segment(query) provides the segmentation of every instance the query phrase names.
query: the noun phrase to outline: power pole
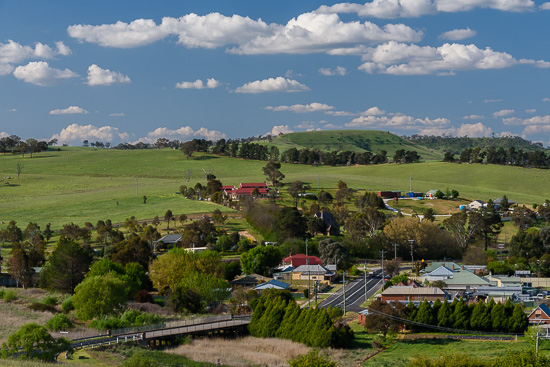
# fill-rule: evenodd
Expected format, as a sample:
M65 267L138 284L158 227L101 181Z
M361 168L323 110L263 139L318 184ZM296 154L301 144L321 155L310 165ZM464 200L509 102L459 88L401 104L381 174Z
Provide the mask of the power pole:
M346 301L345 284L345 270L343 273L343 296L344 300L343 301L344 311L344 315L346 315Z
M408 191L412 193L412 174L410 174L410 191Z
M136 176L136 197L138 197L138 179Z
M383 285L384 283L384 278L385 280L384 271L384 255L386 251L382 250L381 252L380 250L382 262L382 275Z
M306 258L308 255L308 239L305 240L306 248Z
M413 245L415 241L414 239L409 239L408 242L410 243L411 249L410 254L411 252L411 257L412 267L414 271L414 262L413 249Z
M397 258L396 253L397 249L399 246L399 244L393 244L394 250L394 259L396 260Z
M365 302L366 302L368 298L367 295L368 291L367 282L367 269L366 260L364 263L364 276L365 288L365 292L364 296L365 298Z

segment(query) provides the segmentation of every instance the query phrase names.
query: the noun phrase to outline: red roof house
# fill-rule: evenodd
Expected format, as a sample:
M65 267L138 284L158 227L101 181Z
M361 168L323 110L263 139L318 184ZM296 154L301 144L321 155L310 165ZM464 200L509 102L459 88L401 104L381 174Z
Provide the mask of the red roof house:
M314 256L307 256L304 254L296 254L283 259L283 265L290 265L294 267L297 267L303 265L322 265L323 263L322 259L318 257Z

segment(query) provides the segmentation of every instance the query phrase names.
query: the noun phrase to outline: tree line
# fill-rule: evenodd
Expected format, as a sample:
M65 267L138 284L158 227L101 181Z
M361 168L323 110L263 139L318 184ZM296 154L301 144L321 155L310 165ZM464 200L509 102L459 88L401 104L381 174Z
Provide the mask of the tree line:
M341 314L340 309L330 309L312 308L302 309L297 305L289 291L278 291L270 289L265 289L261 297L251 302L251 306L254 311L248 328L251 335L264 338L281 338L303 343L309 346L322 348L331 347L348 347L353 337L353 331L346 325L340 323L336 321Z
M550 167L550 155L543 150L535 150L529 151L512 146L506 149L492 145L483 151L480 147L472 148L466 148L460 152L457 158L453 152L447 151L444 155L443 161L448 162L475 163L482 163L502 165L509 165L521 167L542 168L546 169Z

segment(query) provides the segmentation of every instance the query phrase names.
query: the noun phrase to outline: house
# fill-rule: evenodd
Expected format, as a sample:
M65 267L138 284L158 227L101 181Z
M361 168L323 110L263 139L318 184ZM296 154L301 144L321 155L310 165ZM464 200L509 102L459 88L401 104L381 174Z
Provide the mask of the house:
M291 264L290 265L295 268L298 267L302 265L322 265L323 263L322 259L318 257L314 256L308 256L304 254L295 254L297 255L292 255L283 259L282 264L283 262L283 266Z
M422 302L425 300L432 302L438 299L442 301L448 298L447 293L439 288L433 287L423 287L401 286L393 286L388 288L381 293L381 302Z
M302 265L292 270L292 280L309 280L313 281L317 280L322 281L333 281L336 277L336 273L329 270L321 265Z
M253 288L253 289L258 291L261 295L263 289L271 289L284 290L289 288L290 284L277 280L270 280L270 281L258 284L258 285Z
M232 281L228 282L230 283L233 290L234 290L240 287L244 288L249 287L253 287L261 283L267 282L271 280L271 278L267 277L257 274L253 274L249 275L246 275L236 278Z
M161 242L166 245L174 245L181 241L182 235L180 234L168 234L158 240L157 242Z
M377 195L385 199L393 198L397 198L401 197L401 191L379 191Z
M232 187L233 188L224 189L225 194L233 199L238 200L244 197L249 196L253 196L253 194L257 189L257 195L254 197L266 198L269 194L269 190L266 183L241 183L238 188Z
M198 253L196 254L203 252L207 250L207 247L191 247L189 248L184 248L185 251L193 253Z
M421 284L412 279L407 279L407 282L405 283L402 281L398 282L400 283L395 284L395 286L404 286L416 288L421 287Z
M439 190L430 190L426 192L425 197L426 198L430 199L434 199L437 197L435 196L438 191L441 191Z
M430 273L442 266L447 268L453 271L456 271L464 267L451 261L441 262L436 262L434 261L428 266L424 269L424 273Z
M476 291L480 287L486 286L490 286L491 282L484 278L478 276L471 272L466 270L454 272L453 276L443 281L446 283L447 287L446 289L450 291Z
M436 269L430 272L423 275L422 276L422 281L426 280L430 282L441 280L445 281L447 279L451 277L452 277L455 272L445 266L441 265Z
M542 303L530 313L528 317L529 321L529 324L534 325L550 325L550 309L546 305Z
M496 210L500 209L501 204L503 200L503 197L501 197L499 198L494 200L493 203ZM508 200L508 206L511 206L509 207L519 204L516 202L514 202L510 200Z
M488 204L483 201L479 200L475 200L469 204L468 207L470 209L474 210L478 210L483 207L486 207L487 205Z

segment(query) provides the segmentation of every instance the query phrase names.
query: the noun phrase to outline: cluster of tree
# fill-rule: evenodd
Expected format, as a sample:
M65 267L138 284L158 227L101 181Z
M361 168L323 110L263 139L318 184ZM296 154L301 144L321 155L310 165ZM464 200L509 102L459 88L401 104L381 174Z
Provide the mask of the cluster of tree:
M168 296L170 306L175 312L188 311L194 313L200 312L213 307L219 302L228 298L227 284L224 278L226 264L222 262L219 254L212 251L206 251L199 253L189 252L180 248L174 248L153 261L150 266L149 271L151 281L160 294Z
M393 159L394 163L412 163L420 161L421 157L416 151L405 151L404 149L400 149L395 152Z
M281 161L288 163L295 163L311 165L317 165L321 164L334 166L353 165L357 164L362 165L388 163L387 151L383 150L376 154L369 152L337 151L323 151L317 148L313 149L304 148L299 150L295 148L292 148L281 154Z
M454 214L443 222L444 226L451 235L464 253L472 243L477 239L483 239L487 251L490 241L497 238L503 225L500 215L496 210L492 201L490 199L486 206L481 208L477 212L464 211Z
M437 300L432 304L426 301L422 302L418 307L411 303L408 304L405 311L405 315L407 319L423 324L466 330L497 332L522 333L528 327L528 319L520 304L513 305L512 301L509 298L504 305L500 302L496 303L492 298L487 304L481 301L469 305L462 299L459 301L455 299L452 303L446 301L442 302Z
M448 151L458 153L467 148L480 148L480 150L486 150L493 145L497 148L501 147L506 150L513 147L527 151L540 150L544 150L543 145L539 142L532 142L524 139L518 136L491 137L473 138L465 136L461 137L454 137L451 135L436 136L418 135L414 135L410 137L402 137L410 141L432 149L437 149L443 151Z
M481 163L485 162L489 164L507 165L511 165L523 167L546 168L550 167L550 155L546 154L544 150L536 150L528 151L511 146L507 149L500 147L491 146L483 152L480 147L472 148L467 148L462 150L458 158L455 157L454 153L450 152L445 153L443 161L448 162L456 162L457 160L463 163Z
M49 143L45 141L38 141L37 139L31 138L23 140L19 137L15 135L13 135L6 137L2 137L0 140L0 152L5 154L8 152L21 154L24 158L25 153L30 153L30 157L32 158L33 154L47 150ZM50 145L54 145L58 141L55 139L50 141Z
M257 337L270 338L274 337L292 340L313 347L347 347L353 337L353 331L345 324L336 322L335 318L340 316L339 310L331 310L315 308L302 309L296 304L289 291L264 290L262 296L252 302L253 313L249 328L250 334Z
M83 146L85 147L92 146L90 147L103 148L107 148L107 149L111 147L111 143L109 142L100 142L102 141L91 142L88 140L84 140L83 142Z
M20 359L33 359L45 362L55 362L58 355L63 352L72 352L71 341L65 337L55 338L49 333L45 327L33 322L24 325L19 328L17 332L10 334L7 341L3 343L0 352L0 358L5 359L12 357L16 357Z

